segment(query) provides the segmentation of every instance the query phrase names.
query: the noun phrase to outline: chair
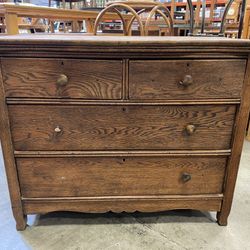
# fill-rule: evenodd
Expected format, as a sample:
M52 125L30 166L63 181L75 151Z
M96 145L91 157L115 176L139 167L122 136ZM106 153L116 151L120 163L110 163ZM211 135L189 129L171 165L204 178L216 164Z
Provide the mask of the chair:
M158 27L159 35L164 34L173 35L173 20L170 12L166 6L158 2L146 1L128 1L126 2L117 2L108 4L106 8L101 11L97 17L94 26L94 35L96 35L98 26L103 17L105 13L110 12L115 12L121 20L123 25L123 35L132 35L132 29L134 21L138 23L140 35L149 35L152 31L156 31L152 25L151 21L154 16L156 22L156 14L161 17L163 22L161 24L167 27L163 32ZM127 22L126 22L121 14L128 11L131 15L131 19ZM148 13L148 16L146 18L142 18L144 13Z
M211 0L208 4L205 0L199 0L192 2L191 0L187 0L186 6L187 10L184 18L184 22L188 27L188 35L203 36L213 35L218 36L223 36L228 35L240 37L243 24L244 12L246 0L242 0L242 3L239 3L240 0L229 0L225 7L225 10L221 12L221 16L218 20L218 27L211 32L206 29L209 22L214 19L214 10L215 0ZM133 21L137 21L141 35L150 35L149 32L151 26L150 22L153 16L155 18L154 22L156 23L158 17L161 16L164 21L164 25L168 27L168 31L164 35L173 35L173 33L180 35L179 32L173 32L173 26L177 22L174 18L175 14L173 0L172 1L169 7L169 2L164 4L164 3L150 1L138 1L130 0L123 2L113 2L108 4L106 8L102 11L96 19L94 32L95 36L97 32L97 26L100 24L103 14L109 11L116 12L123 24L123 35L130 35ZM120 16L124 12L128 12L133 16L132 21L128 24L125 23ZM233 24L226 24L227 20L233 20L236 24L234 27L235 32L229 31L228 28L232 28ZM213 5L210 12L209 18L206 18L206 8L207 4ZM146 12L149 12L149 18L143 19L142 15ZM235 9L234 13L232 14L232 9ZM199 16L201 11L201 17Z

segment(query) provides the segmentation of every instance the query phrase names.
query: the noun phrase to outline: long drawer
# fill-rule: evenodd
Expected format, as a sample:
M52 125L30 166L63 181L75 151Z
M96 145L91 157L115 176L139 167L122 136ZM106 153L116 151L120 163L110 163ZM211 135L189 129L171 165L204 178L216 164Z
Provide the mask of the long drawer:
M2 68L4 85L7 97L23 97L72 98L95 99L121 99L122 79L122 61L118 60L89 60L67 59L9 59L9 58L2 59Z
M246 61L244 60L145 60L131 60L129 63L129 95L130 99L169 99L188 99L225 98L240 98L244 78Z
M148 105L144 106L134 105L129 106L121 105L105 105L101 106L95 105L86 106L40 105L9 105L10 124L12 133L13 142L15 150L110 150L125 149L125 150L136 149L226 149L230 148L231 136L235 116L236 106L232 105L168 106L163 105L159 106Z
M214 194L222 192L222 185L224 177L226 161L226 157L174 157L128 157L124 158L120 157L94 157L86 158L83 157L79 158L16 158L22 196L27 198L36 197L94 196L153 195L176 194Z

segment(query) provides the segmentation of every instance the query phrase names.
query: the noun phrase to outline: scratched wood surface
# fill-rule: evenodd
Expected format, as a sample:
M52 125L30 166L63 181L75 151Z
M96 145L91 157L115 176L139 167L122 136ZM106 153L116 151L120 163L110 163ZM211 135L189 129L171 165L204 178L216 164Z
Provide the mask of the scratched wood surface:
M169 106L87 106L25 105L9 105L10 119L10 123L15 150L80 150L143 149L224 149L230 148L231 135L233 126L236 107L232 105ZM194 126L195 130L191 135L185 128L189 125ZM218 133L220 136L219 140L216 140ZM57 133L55 130L61 130Z
M141 157L115 157L109 158L101 157L92 158L17 158L17 165L21 188L23 197L56 197L73 196L77 197L81 196L144 195L177 194L212 194L221 193L227 157L218 157L214 158L210 157L177 157L173 158L169 157L150 157L145 158ZM184 173L189 174L192 178L186 182L181 178Z
M3 77L4 85L7 97L36 97L73 98L96 99L121 99L122 77L122 62L113 60L109 61L105 60L90 60L50 59L26 59L8 58L2 59ZM62 73L68 77L68 83L63 86L58 85L57 80Z
M192 99L219 98L239 98L241 94L245 71L246 60L164 60L134 60L129 61L129 76L130 90L129 95L131 99ZM178 83L184 79L186 75L192 76L192 82L189 86L185 87Z
M159 211L170 209L195 209L218 211L218 224L226 225L232 202L234 190L250 104L249 65L250 41L238 39L191 37L115 37L72 35L61 35L6 36L0 37L1 75L1 115L0 120L2 145L4 150L6 172L8 176L13 212L19 230L25 229L26 214L65 210L86 212ZM63 74L69 79L58 86L58 77ZM188 87L182 84L187 78Z

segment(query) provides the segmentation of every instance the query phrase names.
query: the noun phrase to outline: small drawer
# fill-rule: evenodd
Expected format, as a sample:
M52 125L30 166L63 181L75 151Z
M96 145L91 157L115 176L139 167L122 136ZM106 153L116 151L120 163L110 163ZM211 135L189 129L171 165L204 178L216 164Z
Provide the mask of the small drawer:
M6 59L2 59L2 66L3 78L6 95L8 97L18 97L63 98L103 99L121 99L122 79L122 62L113 60L108 61L104 60L57 59Z
M230 149L231 135L233 127L236 108L234 105L168 106L163 105L159 106L148 105L144 106L133 105L129 106L121 105L86 106L42 105L9 105L10 124L11 128L14 147L17 150L131 150L142 149L146 150L161 149ZM219 136L219 140L215 140Z
M240 98L244 77L246 64L246 60L153 60L141 61L143 60L131 60L129 64L129 95L130 99L150 99L154 100L159 99L178 100L187 99L185 100L201 99L224 98Z
M69 158L65 157L61 158L17 158L16 160L21 190L22 196L26 198L53 197L64 197L71 196L75 197L98 196L102 196L163 195L174 194L178 195L199 194L217 194L222 192L222 186L225 173L226 157L139 157L134 157L79 157Z

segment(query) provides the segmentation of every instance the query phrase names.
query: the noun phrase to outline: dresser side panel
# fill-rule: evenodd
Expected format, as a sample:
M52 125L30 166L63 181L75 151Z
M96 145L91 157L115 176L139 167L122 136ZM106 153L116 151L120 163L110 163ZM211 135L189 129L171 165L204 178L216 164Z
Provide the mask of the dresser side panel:
M23 212L20 191L19 182L17 172L13 150L8 114L7 106L5 100L5 95L2 77L2 72L0 66L0 133L1 143L3 154L4 161L10 196L13 214L15 218L16 222L16 226L18 230L23 230L26 226L26 217Z
M224 197L221 212L217 214L218 219L218 223L222 225L227 225L227 221L229 213L230 213L232 204L235 187L240 161L242 150L244 139L246 135L246 131L249 113L250 107L250 56L249 54L246 70L244 82L244 86L242 90L242 101L236 116L235 125L232 141L232 152L228 162L227 173L224 190Z

